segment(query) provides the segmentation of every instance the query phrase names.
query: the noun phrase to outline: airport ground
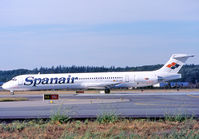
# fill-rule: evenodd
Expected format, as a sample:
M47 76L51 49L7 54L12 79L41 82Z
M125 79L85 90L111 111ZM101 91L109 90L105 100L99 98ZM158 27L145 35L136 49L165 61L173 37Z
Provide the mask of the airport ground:
M32 91L16 92L15 95L9 95L9 92L3 92L0 96L0 119L20 119L43 118L48 118L59 110L73 118L95 118L100 115L106 112L111 112L121 117L140 118L154 118L165 117L165 115L186 115L193 116L199 118L199 94L198 90L193 90L187 89L185 90L146 90L142 91L138 90L115 90L110 94L101 94L97 91L87 91L83 94L76 94L75 91ZM43 100L43 94L47 94L56 93L60 94L58 100Z
M123 138L180 138L184 137L195 138L199 138L199 107L199 89L179 89L181 90L173 89L160 90L114 90L109 94L99 94L99 91L89 90L91 91L85 91L85 94L75 94L75 91L27 91L15 92L14 96L9 95L9 92L1 92L0 98L8 98L12 97L19 98L23 97L28 99L30 101L10 102L0 102L0 118L2 122L0 124L0 138ZM48 100L46 102L42 100L42 94L47 94L50 93L56 93L60 94L60 102L56 102L51 105ZM43 118L48 120L42 120Z
M164 92L168 93L181 92L199 92L199 89L193 88L195 89L186 88L188 89L135 89L131 90L123 89L117 89L111 90L111 94L115 94L119 92L128 93L157 93ZM17 91L16 90L15 95L39 95L52 93L59 94L76 94L76 91L72 90L49 90L45 91ZM98 90L87 90L83 92L86 94L98 94L101 92ZM10 92L8 91L0 91L0 95L10 95Z

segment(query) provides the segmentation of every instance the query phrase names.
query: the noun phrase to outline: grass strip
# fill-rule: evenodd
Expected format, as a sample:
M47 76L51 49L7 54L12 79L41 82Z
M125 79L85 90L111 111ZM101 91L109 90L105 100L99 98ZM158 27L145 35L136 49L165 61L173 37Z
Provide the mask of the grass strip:
M0 98L0 102L4 102L17 101L28 101L28 99L27 98L23 98L15 97L17 98L11 97L13 98L10 97L8 98Z
M133 119L120 119L113 123L111 122L101 123L97 120L68 120L68 117L66 117L67 121L63 122L55 122L60 120L60 118L47 120L47 121L40 119L28 121L16 121L5 123L7 122L0 122L0 138L4 139L11 138L41 138L56 139L54 138L61 139L91 139L89 138L96 139L134 139L132 138L139 139L146 138L146 139L150 138L161 139L176 139L174 138L181 139L199 139L199 121L195 119L189 119L180 122L168 121L165 119L158 120L142 119L135 120Z

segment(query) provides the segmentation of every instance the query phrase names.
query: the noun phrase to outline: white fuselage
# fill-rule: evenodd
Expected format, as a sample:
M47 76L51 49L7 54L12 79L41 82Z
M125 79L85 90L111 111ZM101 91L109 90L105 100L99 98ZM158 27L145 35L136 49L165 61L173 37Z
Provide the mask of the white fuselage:
M10 81L4 84L3 88L13 91L20 90L40 90L61 89L103 89L107 88L128 87L137 87L150 86L158 83L158 78L155 72L106 72L104 73L78 73L56 74L37 74L21 75L14 78Z

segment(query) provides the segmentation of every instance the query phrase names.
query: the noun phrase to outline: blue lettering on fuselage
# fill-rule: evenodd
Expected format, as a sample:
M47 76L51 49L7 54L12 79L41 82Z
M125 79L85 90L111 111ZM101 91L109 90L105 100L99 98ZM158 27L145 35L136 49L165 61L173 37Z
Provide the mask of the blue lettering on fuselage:
M43 85L48 84L71 84L75 83L75 80L78 80L78 77L71 77L71 75L69 75L69 76L65 78L66 77L59 77L61 78L56 77L48 78L47 77L41 78L37 78L30 76L26 78L25 77L25 81L24 85L28 85L28 86L32 85L33 86L37 86L41 84Z
M34 77L27 77L25 80L24 86L25 85L29 85L33 84Z

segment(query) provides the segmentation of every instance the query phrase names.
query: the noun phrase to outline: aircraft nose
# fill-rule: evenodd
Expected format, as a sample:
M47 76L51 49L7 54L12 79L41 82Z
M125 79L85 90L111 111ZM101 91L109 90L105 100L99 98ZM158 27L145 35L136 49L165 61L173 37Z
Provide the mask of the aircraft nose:
M8 83L4 83L2 86L3 89L8 90L9 90L9 84Z

